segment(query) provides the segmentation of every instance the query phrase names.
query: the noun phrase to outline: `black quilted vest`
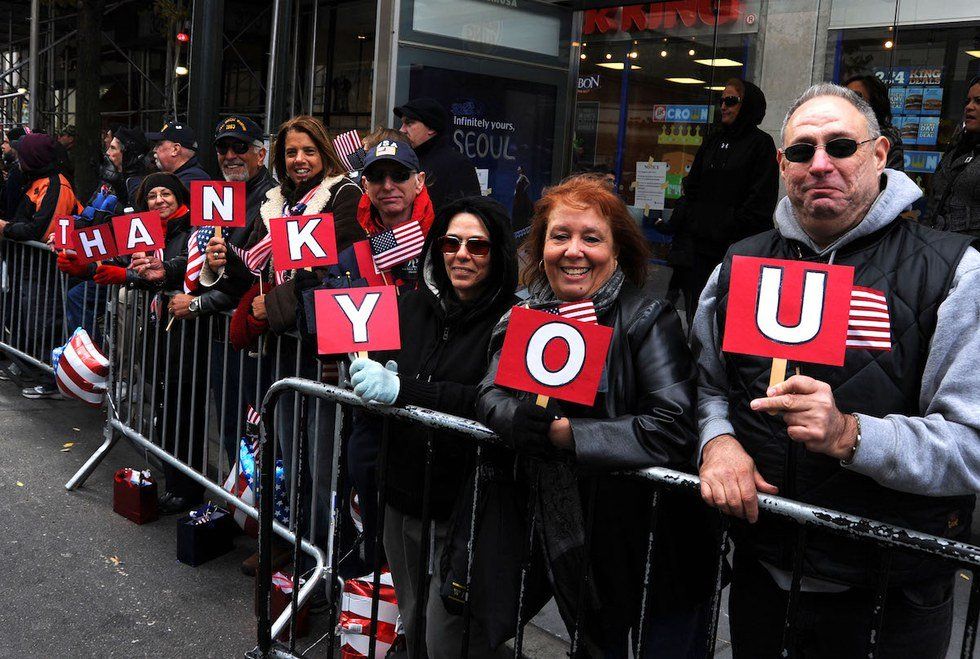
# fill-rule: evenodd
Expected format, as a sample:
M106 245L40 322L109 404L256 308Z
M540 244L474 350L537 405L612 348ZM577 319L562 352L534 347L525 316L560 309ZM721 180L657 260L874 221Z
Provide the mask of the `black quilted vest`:
M799 372L831 385L839 410L882 418L889 414L922 416L918 401L922 376L936 322L938 307L948 294L957 265L969 244L969 237L936 231L900 218L877 232L856 240L837 251L834 263L855 267L854 284L882 291L888 301L892 338L891 352L848 348L844 367L788 363L787 375ZM841 467L837 460L806 451L802 445L790 442L781 418L749 410L750 400L765 396L772 360L758 357L726 354L730 418L737 436L767 481L780 488L780 494L800 501L958 540L968 535L975 496L927 497L884 488L872 479ZM874 585L880 556L874 547L826 533L811 533L804 564L807 575L854 585ZM720 273L716 319L720 335L725 325L730 268L733 255L823 261L811 249L772 230L734 244L726 256ZM770 563L789 569L795 533L786 523L765 519L735 535L740 548ZM903 554L894 558L891 584L953 573L953 567Z

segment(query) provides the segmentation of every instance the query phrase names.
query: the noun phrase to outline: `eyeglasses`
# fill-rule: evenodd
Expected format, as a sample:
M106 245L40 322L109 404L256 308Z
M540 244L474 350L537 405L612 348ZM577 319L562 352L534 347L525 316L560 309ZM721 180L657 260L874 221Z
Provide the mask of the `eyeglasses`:
M467 250L471 255L478 256L485 256L490 253L491 244L488 240L477 237L472 237L463 241L458 237L449 235L445 235L437 239L436 244L443 253L448 254L454 254L458 252L461 246L465 244Z
M363 174L368 181L373 184L380 184L384 183L385 179L390 177L393 183L404 183L410 178L413 172L405 167L392 170L378 169L371 169Z
M721 105L725 107L733 107L739 105L741 102L741 98L737 96L725 96L720 99Z
M236 155L244 155L249 149L249 144L240 140L229 140L216 143L215 145L215 149L218 155L224 155L230 148Z
M823 146L804 143L794 144L783 149L783 153L788 162L801 163L809 162L814 156L817 148L823 148L830 157L837 159L847 158L854 155L860 145L874 141L875 137L859 142L849 138L838 138L828 142Z

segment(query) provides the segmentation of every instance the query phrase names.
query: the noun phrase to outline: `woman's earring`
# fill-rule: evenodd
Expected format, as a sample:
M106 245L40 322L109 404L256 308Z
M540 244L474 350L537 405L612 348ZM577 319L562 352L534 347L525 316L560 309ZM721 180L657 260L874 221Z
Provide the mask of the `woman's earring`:
M538 268L541 271L545 270L544 269L544 264L543 259L539 261Z

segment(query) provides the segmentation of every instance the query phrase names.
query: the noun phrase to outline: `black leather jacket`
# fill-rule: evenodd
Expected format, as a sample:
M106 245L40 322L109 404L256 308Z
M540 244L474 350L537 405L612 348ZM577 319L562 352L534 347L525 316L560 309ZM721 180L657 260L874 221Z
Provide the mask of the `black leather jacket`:
M695 423L696 369L676 313L669 303L645 294L625 281L617 301L600 320L601 324L613 327L614 331L606 361L606 371L594 406L583 414L569 413L575 443L575 457L580 464L604 468L636 468L659 466L691 470L697 441ZM520 400L513 392L495 387L493 383L500 357L499 350L492 360L489 373L482 383L478 408L481 419L499 434L506 436L511 430L513 417Z
M574 435L576 463L605 470L662 466L694 473L696 445L696 367L675 310L669 303L646 294L626 281L615 304L599 319L601 324L614 327L601 390L592 408L565 409ZM642 578L649 517L650 485L618 476L599 478L593 526L592 563L603 609L613 626L639 606L638 594ZM657 530L657 558L654 569L654 607L659 611L678 611L706 600L713 582L712 516L691 493L667 493L661 499ZM519 400L529 396L493 386L500 355L499 350L493 357L488 374L480 386L477 408L480 419L504 438L510 434Z

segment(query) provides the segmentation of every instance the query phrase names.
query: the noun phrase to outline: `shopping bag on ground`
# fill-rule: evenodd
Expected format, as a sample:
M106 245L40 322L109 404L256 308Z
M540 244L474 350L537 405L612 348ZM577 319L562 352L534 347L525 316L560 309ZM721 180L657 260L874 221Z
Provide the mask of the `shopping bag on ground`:
M121 468L114 474L113 495L113 510L118 514L138 524L142 524L154 521L158 518L157 497L157 485L149 470L140 470L132 468Z
M371 607L374 590L372 574L344 581L339 627L342 659L354 659L368 656L370 647L372 633L371 620ZM401 632L399 623L397 602L391 575L387 568L383 568L380 577L377 636L375 644L375 656L383 658Z
M55 370L55 377L58 388L65 395L82 401L94 407L100 407L105 397L109 368L109 361L101 351L95 346L85 329L78 327L65 346L52 350L52 363Z

